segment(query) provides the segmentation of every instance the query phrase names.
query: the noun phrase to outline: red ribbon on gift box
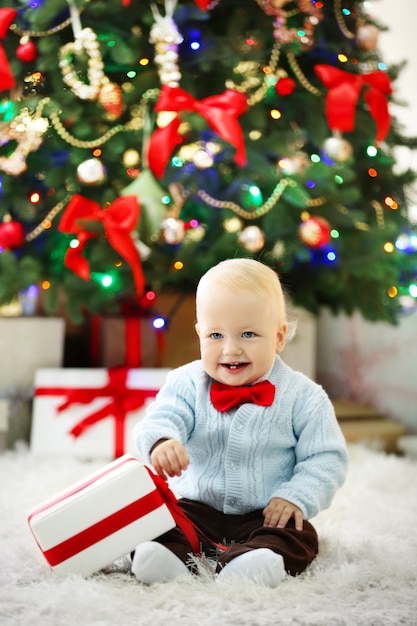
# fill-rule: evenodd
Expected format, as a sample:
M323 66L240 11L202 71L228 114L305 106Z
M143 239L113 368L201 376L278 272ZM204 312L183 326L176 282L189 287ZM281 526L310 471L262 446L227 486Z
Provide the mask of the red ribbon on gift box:
M40 387L35 390L35 396L65 395L67 399L56 409L59 413L76 403L89 404L95 399L101 397L108 397L109 401L105 406L85 417L71 429L70 434L77 438L87 429L98 422L109 417L114 417L115 434L114 445L114 457L117 458L124 454L125 422L127 414L143 406L146 399L155 397L159 390L154 389L133 389L126 386L128 367L120 367L108 369L108 382L104 387L86 388L64 388L50 387L44 388Z
M90 343L91 363L92 367L96 367L113 365L124 366L131 368L140 368L143 366L142 357L142 340L141 342L142 330L141 325L144 319L150 319L136 315L127 315L122 317L125 325L125 338L124 342L125 354L125 358L123 363L108 363L102 362L100 351L100 325L106 319L95 314L91 319L91 328ZM160 366L160 361L164 350L165 342L164 331L152 327L150 322L150 331L155 334L156 340L157 358L156 367Z

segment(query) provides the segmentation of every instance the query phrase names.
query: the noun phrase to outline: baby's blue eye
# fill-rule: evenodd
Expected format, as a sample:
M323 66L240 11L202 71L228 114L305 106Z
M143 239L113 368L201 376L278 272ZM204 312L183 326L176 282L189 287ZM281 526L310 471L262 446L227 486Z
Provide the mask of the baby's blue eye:
M251 331L246 331L242 333L242 336L245 338L251 338L255 336L255 333Z
M212 332L214 333L211 333L211 338L216 339L220 339L222 337L221 333L216 332Z

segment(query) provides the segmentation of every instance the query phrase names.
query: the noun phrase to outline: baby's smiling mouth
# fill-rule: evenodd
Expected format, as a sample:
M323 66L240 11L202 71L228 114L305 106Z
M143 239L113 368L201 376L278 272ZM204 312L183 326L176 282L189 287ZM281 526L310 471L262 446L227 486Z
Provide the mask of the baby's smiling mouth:
M237 370L242 368L246 366L248 364L246 363L241 362L238 362L234 363L226 363L220 364L227 369L232 370Z

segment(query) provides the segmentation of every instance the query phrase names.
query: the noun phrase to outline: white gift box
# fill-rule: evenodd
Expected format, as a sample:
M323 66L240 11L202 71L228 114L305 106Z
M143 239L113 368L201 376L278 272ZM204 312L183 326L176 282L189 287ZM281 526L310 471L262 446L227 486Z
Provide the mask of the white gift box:
M34 453L45 454L67 454L79 458L93 458L114 459L126 453L136 454L132 432L134 426L144 415L147 406L154 398L159 390L165 382L169 369L161 368L140 368L136 369L116 368L114 370L62 368L60 369L41 369L36 372L31 431L30 448Z
M149 470L132 456L126 454L63 491L34 509L28 514L28 523L37 543L45 558L53 570L61 575L76 573L86 576L96 572L132 551L139 543L153 539L175 527L174 518L165 502L164 497L158 489Z

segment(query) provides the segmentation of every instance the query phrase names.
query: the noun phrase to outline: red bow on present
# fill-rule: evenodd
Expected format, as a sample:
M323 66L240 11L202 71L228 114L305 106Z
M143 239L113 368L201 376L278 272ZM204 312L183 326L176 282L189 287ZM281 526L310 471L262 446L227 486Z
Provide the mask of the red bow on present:
M362 90L364 90L364 97L377 128L376 141L383 141L388 133L390 125L390 119L387 96L392 93L390 78L385 72L377 71L361 75L351 74L331 66L319 64L315 66L315 71L329 91L326 100L326 115L328 123L330 129L349 132L354 130L355 112L358 99Z
M254 403L263 406L270 406L274 400L275 394L275 386L266 380L252 385L234 386L227 385L214 381L211 386L210 391L210 398L214 407L218 410L225 412L236 406L246 403Z
M115 431L115 441L114 453L115 459L124 454L125 422L127 414L143 406L146 399L155 397L159 390L153 389L134 389L126 387L128 368L121 367L108 369L108 381L105 386L94 388L38 388L34 391L36 396L55 395L63 395L67 398L56 410L62 412L75 403L88 404L97 398L109 398L109 402L100 409L92 413L73 426L70 432L76 439L87 429L98 422L108 417L114 417Z
M245 148L242 130L236 118L246 111L247 107L246 97L242 94L235 90L227 89L221 94L205 98L199 101L185 91L178 87L171 87L163 84L160 94L159 99L155 107L155 112L170 111L178 113L168 125L155 131L150 138L148 148L148 165L157 178L162 178L168 161L176 145L182 142L182 138L178 131L181 123L180 112L185 111L199 113L222 139L232 144L236 149L235 160L238 165L243 166L246 162Z
M16 83L10 68L6 54L2 46L0 44L0 91L2 91L13 88ZM2 8L0 11L0 40L4 39L11 24L17 12L17 11L11 8Z
M59 225L58 230L65 233L77 235L79 244L76 248L68 248L64 262L66 267L85 280L90 280L90 269L88 261L82 255L88 241L99 236L96 232L87 231L82 223L94 221L103 223L106 236L110 244L131 267L136 288L138 295L142 295L144 291L145 280L143 274L140 257L132 239L131 234L139 218L140 208L136 196L125 196L116 199L107 209L103 210L99 204L80 195L75 194L67 206Z

